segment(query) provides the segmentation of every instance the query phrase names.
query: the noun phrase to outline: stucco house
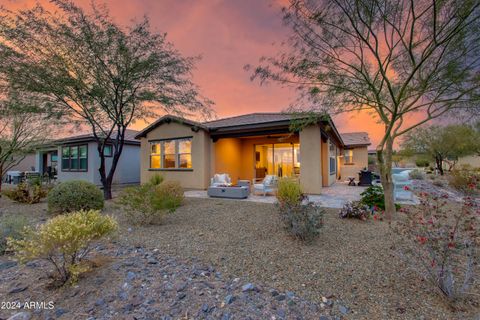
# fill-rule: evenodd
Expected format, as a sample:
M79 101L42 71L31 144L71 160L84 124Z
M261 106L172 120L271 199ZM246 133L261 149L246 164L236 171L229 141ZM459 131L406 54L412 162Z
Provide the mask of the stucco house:
M281 176L297 176L305 192L312 194L320 193L322 188L329 186L338 180L344 180L349 176L358 176L358 171L368 166L368 156L367 147L371 144L366 133L355 133L339 134L331 118L323 118L297 132L291 132L290 127L291 121L300 117L296 114L278 113L253 113L206 122L197 122L170 115L165 115L147 127L135 136L141 143L140 162L141 182L144 183L157 173L161 173L166 179L179 181L184 188L205 189L209 186L211 177L216 173L228 173L235 184L239 179L250 180L270 174Z
M101 184L100 175L98 169L100 165L100 157L98 156L97 145L92 134L82 134L51 141L47 144L38 147L34 154L29 155L17 165L9 170L12 171L31 171L38 172L42 175L48 174L55 175L58 182L78 179L85 180L100 186ZM125 136L125 144L114 175L113 184L132 184L140 182L140 142L134 138L138 133L138 131L132 130L127 130ZM112 161L112 145L107 144L106 151L106 171L110 169Z

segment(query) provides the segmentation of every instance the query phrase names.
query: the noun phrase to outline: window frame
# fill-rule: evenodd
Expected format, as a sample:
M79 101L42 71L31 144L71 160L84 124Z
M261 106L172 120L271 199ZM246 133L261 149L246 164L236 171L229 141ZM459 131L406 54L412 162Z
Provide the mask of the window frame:
M88 144L71 144L73 145L69 145L63 146L61 148L61 171L64 172L88 172L88 161L89 155L88 148ZM72 158L71 153L72 155L71 149L76 147L77 149L77 156L76 158L78 162L78 168L76 169L71 169ZM80 147L85 147L86 153L86 168L81 170L81 166ZM63 152L67 147L68 149L68 159L69 165L67 169L66 167L65 169L63 160L64 160Z
M337 148L335 144L331 141L329 141L329 174L332 175L336 174L337 172ZM333 167L332 165L332 160L333 162Z
M113 157L113 144L106 144L104 148L104 156L105 158L109 158ZM110 149L110 153L108 154L105 153L105 151L108 146Z
M162 139L149 140L149 167L148 171L193 171L193 161L192 156L193 140L193 136L188 136L184 137L178 137L174 138ZM191 168L184 168L180 167L180 155L190 155L191 161ZM190 153L179 153L179 143L183 140L190 140ZM164 157L167 155L174 155L174 167L165 168L165 161ZM174 153L165 154L165 142L174 142ZM152 157L154 156L160 157L160 168L152 168ZM152 151L152 145L156 144L159 146L159 153L153 154Z
M345 149L344 152L344 165L353 165L354 163L354 159L353 155L354 155L353 149ZM348 152L350 153L349 157L348 157L350 161L347 161L347 158L346 153Z

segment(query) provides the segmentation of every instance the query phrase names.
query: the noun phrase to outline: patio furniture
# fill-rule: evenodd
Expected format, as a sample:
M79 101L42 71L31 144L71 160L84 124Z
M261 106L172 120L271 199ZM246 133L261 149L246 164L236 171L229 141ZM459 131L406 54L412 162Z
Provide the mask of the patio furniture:
M224 174L215 174L213 178L211 178L211 186L230 186L232 185L230 176L226 173L222 173Z
M372 184L372 172L368 170L361 170L359 173L359 181L358 186L371 186Z
M237 182L237 186L243 186L248 188L248 190L250 190L251 184L249 180L238 180Z
M392 176L394 187L394 199L395 201L399 199L413 200L413 192L411 191L412 187L412 181L409 176L409 174L411 170L405 170L400 173L394 174L392 174Z
M276 191L277 187L278 177L274 175L268 175L263 178L260 183L257 181L255 181L259 179L254 179L253 188L253 193L258 192L262 192L264 197L268 193L272 193Z
M348 182L348 186L356 186L355 179L355 177L354 176L350 176L348 177L347 177L349 181Z
M6 173L6 177L7 183L16 184L17 184L21 183L24 177L24 173L20 171L7 171Z
M223 187L219 186L210 186L207 190L207 192L208 196L212 197L221 198L240 199L244 199L248 197L249 193L249 188L245 186L227 186Z

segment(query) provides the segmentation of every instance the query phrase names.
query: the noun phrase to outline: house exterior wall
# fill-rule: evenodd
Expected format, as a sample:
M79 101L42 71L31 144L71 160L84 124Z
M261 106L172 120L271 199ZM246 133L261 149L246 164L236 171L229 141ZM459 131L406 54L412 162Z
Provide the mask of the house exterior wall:
M162 124L146 134L146 137L141 139L140 159L141 165L140 164L141 173L140 177L141 183L148 182L150 178L156 174L160 174L167 180L171 180L178 181L184 188L203 189L207 188L210 182L210 144L211 142L206 132L202 130L195 132L188 126L172 122ZM192 137L192 169L150 169L150 141L165 139L172 139L182 137Z
M353 162L351 163L345 163L345 157L341 157L341 166L340 175L342 180L347 180L349 176L353 176L358 181L358 172L366 167L368 168L368 153L367 146L363 147L356 147L349 150L353 150L353 158L352 156Z
M87 147L88 151L87 171L64 171L62 167L61 154L62 156L62 146L58 146L58 168L57 179L59 182L71 180L84 180L100 186L102 185L100 178L100 174L98 170L100 166L100 158L98 155L97 146L96 142L89 142ZM132 184L140 182L140 146L136 145L125 145L117 165L112 184ZM113 157L106 157L106 170L107 174L111 167Z
M217 173L228 173L234 184L237 183L238 179L246 179L242 174L242 162L250 155L247 153L242 153L242 143L241 139L237 138L223 138L225 139L220 139L214 143L213 142L215 152L214 153L214 158L215 168L212 174ZM252 152L253 155L253 149Z
M119 161L118 161L112 184L135 184L140 182L140 146L136 145L124 145ZM94 183L98 185L102 185L100 174L98 170L100 166L100 157L98 156L93 157ZM106 157L106 172L108 173L112 165L113 157ZM92 143L94 147L94 154L97 155L96 143Z
M300 182L304 191L305 192L311 194L319 194L322 187L322 146L321 131L319 125L313 125L305 128L299 133L300 139Z

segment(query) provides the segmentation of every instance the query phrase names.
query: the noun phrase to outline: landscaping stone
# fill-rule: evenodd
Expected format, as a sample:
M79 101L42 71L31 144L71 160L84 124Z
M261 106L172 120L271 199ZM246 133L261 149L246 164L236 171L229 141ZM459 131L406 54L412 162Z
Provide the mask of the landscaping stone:
M30 320L32 316L31 313L27 312L19 312L8 318L8 320Z
M19 293L24 291L27 290L28 286L19 285L19 286L13 288L7 293L12 294Z
M255 290L255 286L251 283L248 283L242 286L242 292L246 292Z
M13 267L17 266L17 262L13 261L5 261L7 262L0 263L0 270L4 270L9 269Z
M231 304L235 299L236 298L232 295L227 295L225 298L225 303L227 304Z
M346 315L349 311L350 310L346 307L342 305L339 305L338 308L340 312L344 315Z

